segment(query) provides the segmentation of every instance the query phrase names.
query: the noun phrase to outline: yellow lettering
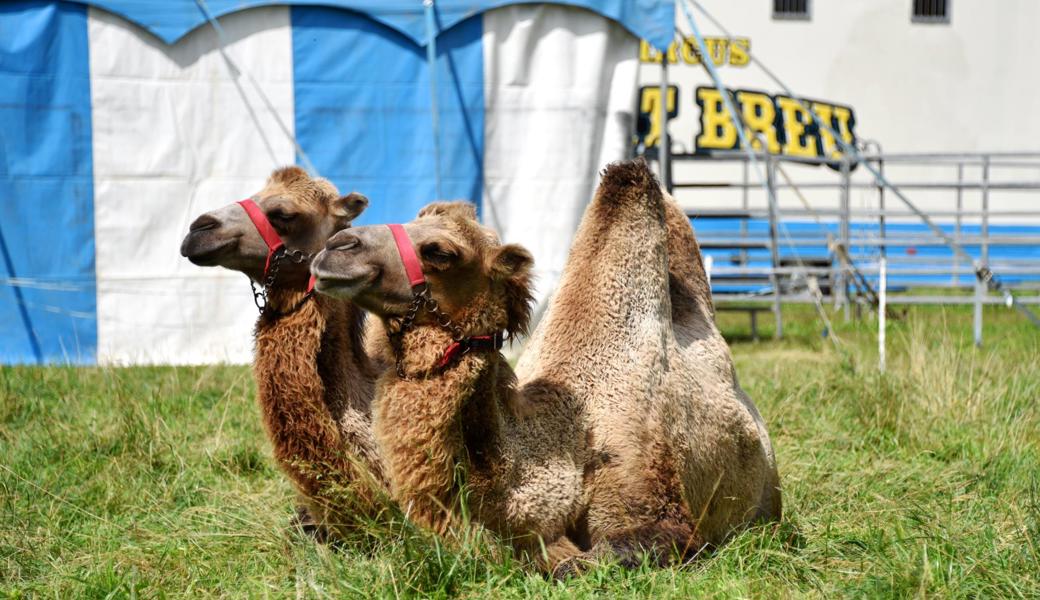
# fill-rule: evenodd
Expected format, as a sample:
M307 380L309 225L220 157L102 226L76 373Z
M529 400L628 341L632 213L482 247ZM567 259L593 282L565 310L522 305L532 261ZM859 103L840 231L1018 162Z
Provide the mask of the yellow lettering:
M644 140L645 146L649 148L658 145L661 134L660 106L660 87L645 87L641 89L640 112L648 115L650 120L650 129ZM678 88L674 86L669 86L668 91L666 109L669 115L675 114L676 108Z
M838 125L836 129L844 142L850 145L854 143L855 137L852 129L854 125L854 119L851 109L841 106L834 106L834 114Z
M841 153L836 143L834 138L826 128L821 126L819 129L823 157L840 158ZM811 104L813 110L822 122L828 125L829 127L834 128L833 116L835 107L825 103L815 102Z
M641 39L640 44L640 61L646 63L661 63L662 57L662 53L646 41ZM667 50L668 62L673 64L678 62L678 53L677 44L674 42L669 45Z
M695 144L698 149L731 149L736 147L737 134L736 128L725 110L720 92L713 88L698 88L696 92L696 99L701 108L701 131L695 140Z
M650 43L645 40L640 40L640 61L646 63L657 63L661 61L661 55Z
M825 123L839 134L844 142L849 144L853 143L854 138L851 129L852 114L850 108L839 106L835 106L819 102L813 102L812 108L823 123ZM836 159L841 157L843 153L830 132L825 127L819 127L819 134L824 156Z
M670 64L676 64L678 61L678 43L673 41L668 47L667 52L668 60Z
M700 57L695 38L689 37L684 40L682 47L682 57L685 63L691 65L696 65L700 64Z
M724 38L707 38L705 41L707 51L716 66L720 66L726 62L726 52L728 45L728 40Z
M750 56L750 40L747 38L735 38L730 41L729 47L730 49L729 60L729 64L733 66L745 66L749 64Z
M742 119L747 127L747 133L754 150L759 150L762 146L760 139L765 139L767 151L773 154L779 154L781 149L775 125L776 109L771 98L767 94L745 91L737 91L736 96L741 108Z
M798 100L782 96L777 96L776 101L782 115L786 141L783 145L784 154L801 157L814 157L818 155L816 136L806 133L806 126L811 123L811 117Z

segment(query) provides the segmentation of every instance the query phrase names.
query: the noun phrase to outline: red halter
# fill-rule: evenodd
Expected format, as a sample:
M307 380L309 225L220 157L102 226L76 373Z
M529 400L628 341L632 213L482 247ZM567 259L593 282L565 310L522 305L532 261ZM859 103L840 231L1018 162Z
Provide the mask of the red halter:
M269 249L266 259L263 276L265 279L271 267L272 259L280 249L284 249L285 245L265 214L252 199L247 199L238 202L243 208L254 225ZM310 293L313 289L315 284L315 276L311 275L306 292Z
M400 256L402 260L410 285L414 288L427 283L423 272L420 260L417 256L410 238L402 225L398 224L387 224L392 234Z
M452 333L455 338L445 351L437 366L438 370L447 367L456 358L472 351L482 351L493 352L501 349L504 343L503 332L497 332L491 335L482 335L463 338L452 330L453 326L448 316L441 312L435 300L430 297L428 283L423 272L421 264L410 238L401 224L388 224L413 291L413 306L417 308L412 314L411 319L420 307L424 307L437 318L438 325ZM404 329L412 325L409 319L403 326L399 335L403 335ZM402 366L398 360L398 375L404 378Z

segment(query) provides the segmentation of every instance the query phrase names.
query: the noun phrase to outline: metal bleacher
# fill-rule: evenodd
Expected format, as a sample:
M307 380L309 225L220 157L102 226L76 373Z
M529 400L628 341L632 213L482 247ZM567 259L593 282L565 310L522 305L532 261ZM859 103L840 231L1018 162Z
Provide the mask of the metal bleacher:
M782 334L781 305L785 303L830 303L849 314L875 302L881 256L886 257L890 304L974 304L976 309L977 341L981 335L981 306L1005 302L977 280L976 266L987 265L1023 304L1040 304L1040 190L1040 153L944 154L863 154L877 169L889 169L889 179L910 198L923 198L923 211L972 256L972 263L959 257L906 206L879 186L867 170L851 165L821 165L819 160L759 154L777 205L771 206L763 187L749 172L744 151L726 151L703 154L672 154L669 185L693 222L709 270L715 302L720 310L762 311L763 303L775 313L777 335Z

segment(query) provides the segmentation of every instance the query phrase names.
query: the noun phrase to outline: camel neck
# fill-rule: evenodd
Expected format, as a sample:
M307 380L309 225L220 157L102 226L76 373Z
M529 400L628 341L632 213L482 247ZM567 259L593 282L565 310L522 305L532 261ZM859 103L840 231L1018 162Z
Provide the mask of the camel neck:
M309 293L305 288L293 288L273 287L268 290L265 308L261 313L261 320L265 319L271 321L276 320L294 312L302 308L303 303L313 294Z
M431 374L429 370L450 338L442 339L437 330L423 334L418 331L406 334L403 359L409 373L426 375L401 378L392 370L387 371L375 401L373 423L397 502L409 506L413 519L437 531L443 530L454 516L443 508L455 506L459 489L456 468L463 467L467 481L490 479L484 475L493 463L501 428L499 405L500 393L506 391L501 375L504 370L511 376L508 365L499 353L472 353L461 357L450 367Z
M281 383L269 387L273 392L290 400L301 392L290 388L285 378L278 374L289 372L316 372L324 402L335 416L348 407L369 414L376 372L363 347L363 312L348 301L319 296L315 296L301 305L306 293L301 290L273 290L268 299L275 308L299 306L299 309L287 314L262 314L258 320L256 330L256 367L258 379L282 379Z

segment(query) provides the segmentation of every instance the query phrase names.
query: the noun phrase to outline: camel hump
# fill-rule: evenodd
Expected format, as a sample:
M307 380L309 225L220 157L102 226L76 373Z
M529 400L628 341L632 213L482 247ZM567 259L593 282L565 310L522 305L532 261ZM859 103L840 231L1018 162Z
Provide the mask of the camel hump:
M607 166L602 173L599 192L601 198L618 202L629 199L633 193L647 196L648 199L660 201L660 185L646 161L641 157L636 159L612 163Z

